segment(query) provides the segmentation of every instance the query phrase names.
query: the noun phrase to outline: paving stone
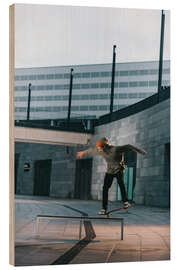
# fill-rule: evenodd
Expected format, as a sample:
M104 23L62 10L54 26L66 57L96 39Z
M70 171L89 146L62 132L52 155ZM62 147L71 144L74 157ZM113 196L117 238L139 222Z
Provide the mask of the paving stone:
M150 207L136 205L129 209L129 215L122 211L112 214L112 217L119 217L124 218L124 240L120 240L120 223L114 223L110 220L92 221L91 224L95 232L96 236L93 240L89 242L74 255L69 260L68 264L78 264L97 263L150 261L163 260L170 260L170 221L168 208ZM41 222L40 234L38 238L36 228L36 215L54 215L77 216L81 216L82 212L86 213L90 216L97 216L97 213L101 207L101 201L69 200L64 200L56 198L25 196L16 196L15 203L15 261L17 266L40 265L49 265L62 258L65 254L78 245L79 229L79 223L74 221L58 221L53 220ZM109 202L109 209L118 208L119 202ZM82 240L86 235L84 225L82 228Z

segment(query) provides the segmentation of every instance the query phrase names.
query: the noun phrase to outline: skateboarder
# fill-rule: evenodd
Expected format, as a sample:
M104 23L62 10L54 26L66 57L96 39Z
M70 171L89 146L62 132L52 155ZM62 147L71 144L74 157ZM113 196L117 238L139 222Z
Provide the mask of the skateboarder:
M124 152L134 151L143 155L147 154L146 153L145 151L133 146L129 144L121 146L116 146L110 145L107 138L105 137L102 138L98 140L95 148L91 148L77 153L77 158L81 158L86 155L100 155L104 158L107 163L107 171L106 171L104 179L103 191L102 210L97 214L104 215L107 213L108 199L108 192L110 187L111 187L114 177L118 178L117 179L118 184L120 188L125 209L129 207L130 207L130 203L128 201L124 183L124 175L125 169L124 156Z

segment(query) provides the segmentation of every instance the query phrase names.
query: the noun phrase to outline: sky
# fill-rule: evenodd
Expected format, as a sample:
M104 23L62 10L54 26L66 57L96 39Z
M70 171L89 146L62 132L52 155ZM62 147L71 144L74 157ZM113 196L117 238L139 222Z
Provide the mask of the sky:
M112 57L113 45L117 45L116 52L116 62L126 62L159 60L160 35L161 25L161 10L141 9L93 7L62 6L52 5L21 4L15 4L15 68L32 67L57 66L110 63L112 62ZM165 9L164 59L170 59L170 12Z

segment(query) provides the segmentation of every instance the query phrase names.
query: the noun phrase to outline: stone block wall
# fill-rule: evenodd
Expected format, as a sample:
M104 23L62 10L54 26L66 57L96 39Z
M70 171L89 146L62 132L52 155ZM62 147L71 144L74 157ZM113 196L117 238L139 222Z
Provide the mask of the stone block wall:
M147 155L143 156L138 154L137 157L136 183L135 196L135 201L139 204L159 206L169 206L169 187L170 185L166 170L167 166L166 157L166 146L170 141L170 101L169 99L131 116L103 125L95 127L95 134L92 140L92 147L100 137L107 136L111 144L116 145L132 144L147 151ZM92 199L102 199L102 188L105 169L105 162L99 157L94 157L93 161L92 188ZM117 184L115 180L109 192L109 200L117 200Z
M73 198L75 176L76 158L76 148L71 147L70 146L67 153L67 147L63 146L49 145L44 144L22 143L15 143L15 152L19 154L19 159L17 175L17 194L33 195L34 181L34 162L37 160L45 160L49 159L52 160L51 167L50 192L50 196L54 197L67 198ZM24 171L24 163L27 162L30 164L30 169L28 172Z

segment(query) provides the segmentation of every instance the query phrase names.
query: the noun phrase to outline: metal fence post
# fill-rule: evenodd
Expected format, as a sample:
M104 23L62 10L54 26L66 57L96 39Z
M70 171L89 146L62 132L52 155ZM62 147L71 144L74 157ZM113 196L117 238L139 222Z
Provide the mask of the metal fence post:
M39 217L37 217L36 226L36 235L38 238L39 234Z
M123 219L121 219L121 240L123 240L124 230L124 226Z
M82 219L80 219L80 223L79 232L79 240L81 240L82 226Z

